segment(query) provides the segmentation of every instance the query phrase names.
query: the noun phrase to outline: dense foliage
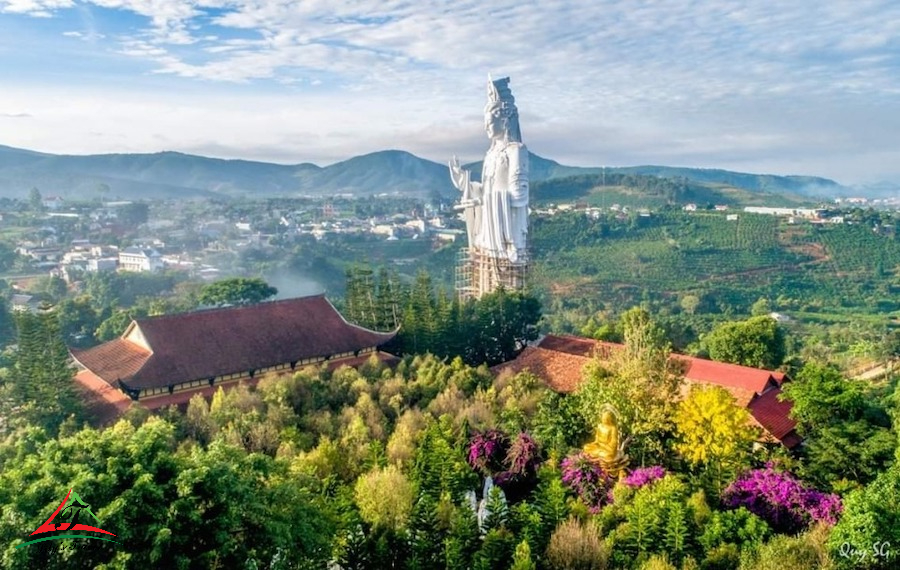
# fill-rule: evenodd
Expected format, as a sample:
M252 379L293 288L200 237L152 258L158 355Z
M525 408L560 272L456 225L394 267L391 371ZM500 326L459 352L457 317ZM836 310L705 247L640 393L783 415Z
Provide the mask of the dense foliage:
M238 278L221 279L205 286L200 290L198 299L201 304L211 306L223 306L255 304L275 296L278 292L277 288L271 286L260 278Z
M62 331L53 311L23 317L18 352L4 359L3 388L41 389L45 405L0 426L0 558L4 567L141 568L151 567L495 569L644 568L894 568L898 522L897 404L895 380L875 384L846 380L837 370L815 363L805 365L785 387L807 445L796 457L770 446L757 446L746 430L746 412L717 389L685 391L680 367L671 362L666 332L645 309L634 309L611 327L624 346L591 362L575 394L554 393L529 372L493 374L483 359L473 368L461 356L407 355L391 369L374 357L358 369L312 367L215 394L210 401L196 395L185 410L167 409L154 416L136 405L120 423L104 428L81 428L52 379L58 372ZM121 538L121 544L66 539L16 548L52 513L70 487L91 503L100 522ZM617 408L630 463L623 479L617 481L581 453L604 404ZM430 295L424 276L420 283L422 307L440 308L440 294ZM487 307L498 308L492 330L509 315L507 302L495 299ZM6 410L28 410L23 399ZM424 339L440 329L420 329Z
M537 338L541 310L539 301L530 294L500 289L475 300L460 301L455 295L452 299L442 290L437 291L428 272L419 272L414 283L408 287L402 286L395 276L382 269L376 279L370 269L355 268L347 271L347 294L344 307L347 319L365 327L377 330L392 330L399 327L399 334L389 349L397 354L413 354L430 353L443 357L462 357L465 362L475 365L482 363L492 365L511 360L525 347L526 343Z

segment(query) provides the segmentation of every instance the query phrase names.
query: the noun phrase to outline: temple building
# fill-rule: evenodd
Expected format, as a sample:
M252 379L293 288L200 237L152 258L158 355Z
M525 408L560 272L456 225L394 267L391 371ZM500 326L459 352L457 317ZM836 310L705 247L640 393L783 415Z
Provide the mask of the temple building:
M396 334L380 333L348 323L323 295L318 295L235 307L213 309L133 320L121 337L85 350L70 349L80 370L75 379L93 396L93 400L107 407L104 416L114 415L108 406L121 413L135 400L150 409L187 402L195 393L210 395L221 386L233 386L242 380L254 383L267 374L289 373L299 367L324 363L334 366L360 364L375 354L384 361L394 358L378 350Z
M780 443L791 450L803 441L796 431L796 421L789 417L792 406L791 401L779 401L778 396L782 393L781 386L787 379L783 373L715 361L673 353L669 358L679 363L685 379L682 396L686 396L692 384L717 385L728 391L736 399L736 405L746 408L750 414L752 424L762 429L761 443ZM537 344L526 348L515 360L497 366L492 369L497 373L507 369L514 373L528 370L546 382L551 389L561 393L570 393L575 391L581 381L583 367L594 358L607 359L612 352L623 347L619 344L572 336L547 335Z

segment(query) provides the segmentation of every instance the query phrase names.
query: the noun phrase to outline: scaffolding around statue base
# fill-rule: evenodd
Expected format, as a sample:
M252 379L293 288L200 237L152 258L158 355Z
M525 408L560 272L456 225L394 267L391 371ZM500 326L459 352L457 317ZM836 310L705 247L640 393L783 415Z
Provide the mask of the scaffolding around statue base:
M501 287L511 291L521 291L525 288L528 265L527 256L514 263L506 259L496 258L470 248L463 248L458 253L456 269L456 288L457 294L461 300L476 299Z

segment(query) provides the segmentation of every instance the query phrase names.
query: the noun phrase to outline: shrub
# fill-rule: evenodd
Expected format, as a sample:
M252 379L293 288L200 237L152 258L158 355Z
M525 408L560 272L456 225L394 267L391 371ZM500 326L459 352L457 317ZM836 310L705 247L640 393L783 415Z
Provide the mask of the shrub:
M608 548L601 539L595 527L589 523L581 523L573 519L569 519L561 524L551 536L546 555L548 567L554 570L604 570L607 566L609 554Z
M809 569L826 570L833 568L833 564L821 546L822 540L808 533L795 536L776 536L766 543L761 545L758 549L747 552L742 558L739 570L805 570Z
M717 511L712 513L699 538L699 542L708 553L721 545L730 543L739 546L746 544L759 544L768 537L771 531L766 523L760 518L742 506L735 510L727 511Z
M614 479L582 453L578 453L562 459L561 466L562 482L576 493L592 512L599 512L603 505L610 501L610 491L615 483Z
M539 452L538 447L533 438L525 432L520 432L510 445L504 463L505 471L497 475L497 480L498 484L511 480L529 478L535 474L539 460Z
M640 566L640 570L678 570L665 556L661 555L652 556Z
M823 493L805 487L789 473L777 471L770 465L765 468L747 471L729 486L722 495L723 501L730 509L743 506L770 524L778 532L795 532L807 527L813 521L834 524L842 509L840 498L836 495Z
M737 570L741 560L739 548L735 544L729 543L724 543L708 551L706 557L700 566L701 570Z

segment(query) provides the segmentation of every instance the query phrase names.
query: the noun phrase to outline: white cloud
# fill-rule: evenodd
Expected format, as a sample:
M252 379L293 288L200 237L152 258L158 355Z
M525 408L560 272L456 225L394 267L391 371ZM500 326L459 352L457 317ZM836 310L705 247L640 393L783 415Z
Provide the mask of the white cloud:
M25 14L34 17L52 17L53 11L74 6L73 0L0 0L0 13Z

